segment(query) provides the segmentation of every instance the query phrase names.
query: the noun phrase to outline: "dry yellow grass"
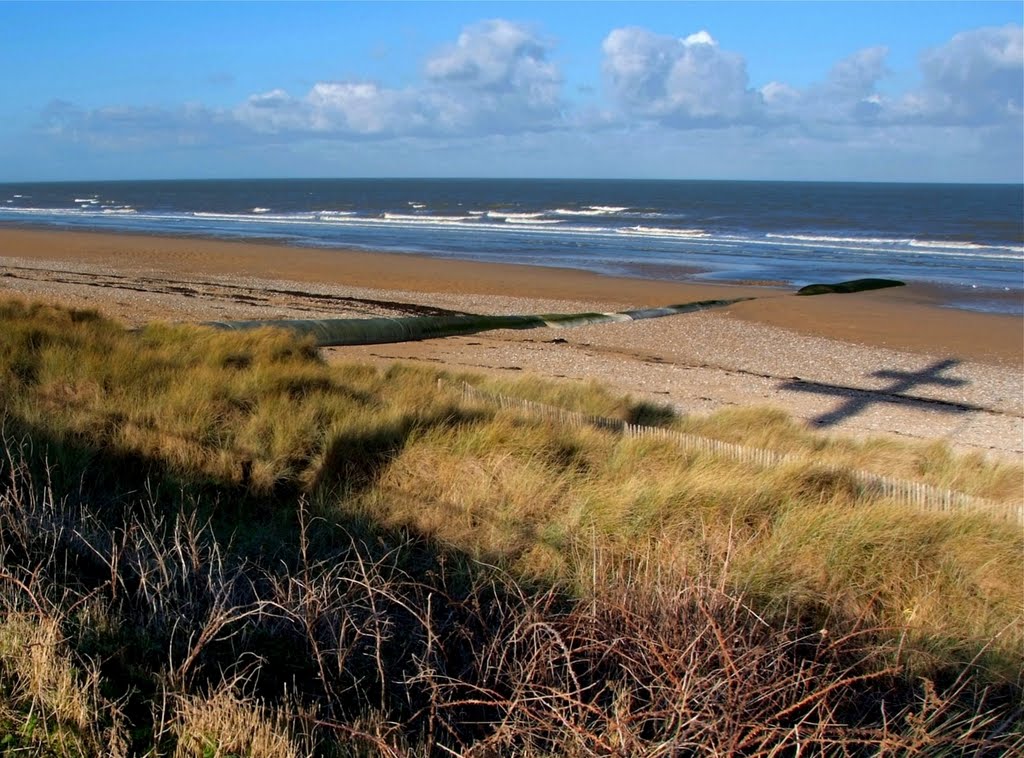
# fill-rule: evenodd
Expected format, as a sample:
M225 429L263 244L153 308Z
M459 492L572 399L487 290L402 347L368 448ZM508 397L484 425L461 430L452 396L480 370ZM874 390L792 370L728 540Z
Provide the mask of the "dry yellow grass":
M127 738L116 705L106 701L100 693L100 677L97 666L83 672L75 665L63 640L60 626L55 618L26 613L8 613L0 621L0 734L11 734L13 744L5 743L3 749L15 749L20 742L24 750L46 755L106 755L115 758L127 755Z
M203 328L154 325L132 334L92 313L0 300L0 414L7 454L0 494L0 603L0 718L9 729L45 716L45 727L16 739L56 755L125 750L116 703L100 697L98 669L74 651L106 638L101 654L117 659L126 645L146 653L147 708L163 703L149 740L155 755L296 755L357 739L360 751L396 755L413 743L429 755L435 740L465 740L484 713L502 722L480 738L481 749L535 754L657 754L658 744L686 732L694 747L720 738L723 753L743 744L793 748L808 736L786 719L812 703L818 746L855 744L913 752L915 745L971 745L977 733L1003 740L1015 717L978 710L987 688L1019 694L1024 663L1024 602L1019 589L1024 539L1018 526L980 513L923 513L862 492L851 472L864 468L998 500L1020 496L1023 468L954 455L941 445L911 446L822 436L768 409L740 409L705 418L679 418L592 385L493 381L405 367L327 366L308 343L274 330L228 335ZM658 424L794 456L783 465L765 468L683 450L667 440L570 427L463 398L462 382L572 410ZM243 698L228 675L249 641L275 662L260 665L287 674L301 666L316 703L333 709L313 718L281 699L279 683ZM901 691L893 722L888 710L858 737L831 710L830 695L851 685ZM117 506L59 514L59 493L73 493L85 479L104 482ZM366 527L358 538L333 536L308 530L309 516ZM952 679L954 686L918 704L909 694L918 676ZM8 440L24 440L25 458L46 461L50 470L25 477ZM298 513L300 538L274 552L275 518L291 526ZM405 577L395 563L402 534L419 546ZM21 584L46 587L47 614L27 603ZM165 481L181 495L136 501L138 491ZM231 540L199 525L200 502ZM401 718L412 718L422 732L402 731ZM685 685L693 703L667 696Z
M226 687L208 696L179 697L174 704L174 718L171 728L177 739L173 758L228 758L232 756L251 756L263 758L298 758L304 754L297 746L283 712L239 695Z
M1020 487L1021 468L956 457L942 447L841 440L812 435L771 410L740 410L705 419L678 419L587 385L502 384L403 367L327 366L307 344L272 330L232 336L198 328L155 325L133 334L95 315L0 300L0 733L0 749L45 756L145 754L150 756L496 754L597 756L681 753L1006 754L1024 746L1019 702L1024 655L1020 575L1024 546L1020 528L980 513L926 514L862 493L850 471L863 468L945 484L997 499ZM764 468L682 450L670 442L560 425L462 398L462 381L590 413L649 419L715 437L796 454L786 465Z
M844 470L866 468L997 498L1021 491L1022 468L954 455L944 446L853 441L812 434L772 410L730 410L706 419L664 419L676 428L804 456L783 466L765 470L703 454L684 453L666 441L624 438L593 429L571 429L462 400L435 372L405 367L327 366L309 344L272 330L229 335L197 327L150 326L133 335L94 315L8 301L0 304L0 389L8 422L45 437L163 467L184 480L214 483L259 496L301 491L313 496L322 516L358 516L385 527L408 529L510 569L519 576L572 585L597 548L627 558L652 548L677 570L706 573L713 582L746 594L768 614L800 607L895 631L939 662L968 658L985 645L1019 664L1024 637L1019 583L1024 541L1019 528L974 514L932 516L861 496ZM624 417L657 413L589 385L549 385L525 381L487 385L491 389L589 412Z
M977 514L937 515L859 497L848 476L816 467L812 459L768 471L703 455L684 454L669 442L617 438L595 430L568 430L499 413L492 422L461 435L444 428L427 430L409 440L361 502L362 512L390 525L407 527L454 544L485 561L503 561L518 573L557 581L585 570L594 547L629 557L656 545L666 569L703 575L758 602L763 612L784 613L796 603L860 620L864 625L904 630L939 660L967 656L989 639L1015 659L1024 639L1019 569L1024 543L1018 527Z
M596 383L551 383L529 378L499 380L465 377L470 382L511 397L534 401L574 411L638 423L652 424L677 431L785 454L803 455L817 464L833 464L926 483L941 488L949 488L992 499L1019 501L1024 488L1024 468L1018 465L989 461L981 454L955 454L943 441L913 442L880 437L860 439L826 434L809 429L780 410L769 407L728 408L709 415L680 417L669 408L645 403L636 404L615 395Z

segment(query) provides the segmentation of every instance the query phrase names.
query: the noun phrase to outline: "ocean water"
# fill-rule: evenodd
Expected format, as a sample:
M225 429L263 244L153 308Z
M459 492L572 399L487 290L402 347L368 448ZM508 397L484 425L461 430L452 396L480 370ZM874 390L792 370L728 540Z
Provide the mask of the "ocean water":
M1017 185L938 185L766 182L570 180L373 180L270 180L99 182L0 184L0 223L91 230L273 240L295 245L422 253L432 256L576 268L610 274L670 280L764 281L790 285L872 276L948 285L952 306L1024 313L1024 187Z

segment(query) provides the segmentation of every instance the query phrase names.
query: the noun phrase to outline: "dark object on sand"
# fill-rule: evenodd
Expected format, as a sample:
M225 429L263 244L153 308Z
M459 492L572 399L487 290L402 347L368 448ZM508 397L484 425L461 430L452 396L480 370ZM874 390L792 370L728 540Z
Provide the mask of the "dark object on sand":
M588 313L517 315L451 314L440 315L355 319L272 320L226 322L206 322L206 326L227 330L246 330L267 327L283 328L313 339L315 346L328 347L396 343L479 333L499 329L569 328L592 324L625 322L676 315L724 307L756 298L743 297L725 300L711 300L610 313ZM855 292L903 285L903 282L881 279L861 279L831 284L817 284L802 288L795 294L806 295Z
M903 281L873 278L865 278L830 284L811 284L800 289L794 294L804 296L827 294L840 294L902 286L906 286Z
M568 328L592 324L624 322L675 315L728 306L752 298L744 297L727 300L712 300L611 313L588 313L521 315L455 315L357 319L277 320L223 322L208 322L203 325L228 330L246 330L265 327L287 328L303 336L311 336L318 347L396 343L461 335L468 335L499 329Z

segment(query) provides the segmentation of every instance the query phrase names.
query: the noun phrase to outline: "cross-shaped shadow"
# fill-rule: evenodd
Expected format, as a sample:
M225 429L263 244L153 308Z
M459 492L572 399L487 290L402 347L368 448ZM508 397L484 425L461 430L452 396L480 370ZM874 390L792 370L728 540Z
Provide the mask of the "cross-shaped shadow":
M916 372L885 370L876 371L870 375L875 378L892 380L888 386L872 389L857 388L813 382L796 379L781 384L780 389L836 396L847 399L833 410L811 420L818 425L829 426L856 415L872 404L887 402L921 404L944 412L959 413L983 409L979 406L906 394L910 390L916 387L928 385L952 388L964 386L970 382L964 379L941 375L961 362L953 359L939 361Z

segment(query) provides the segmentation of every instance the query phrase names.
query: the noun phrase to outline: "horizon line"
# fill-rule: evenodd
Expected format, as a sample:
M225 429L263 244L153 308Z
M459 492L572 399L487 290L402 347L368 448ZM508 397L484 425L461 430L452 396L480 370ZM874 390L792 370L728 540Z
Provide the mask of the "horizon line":
M35 184L69 184L93 182L117 183L172 182L260 182L283 181L435 181L546 182L659 182L728 183L852 184L959 186L1024 186L1024 180L1014 181L988 181L982 180L958 181L844 179L764 179L667 178L619 177L523 177L469 176L458 177L434 176L303 176L285 177L263 176L223 176L219 177L178 177L109 179L93 178L26 180L0 180L0 185Z

